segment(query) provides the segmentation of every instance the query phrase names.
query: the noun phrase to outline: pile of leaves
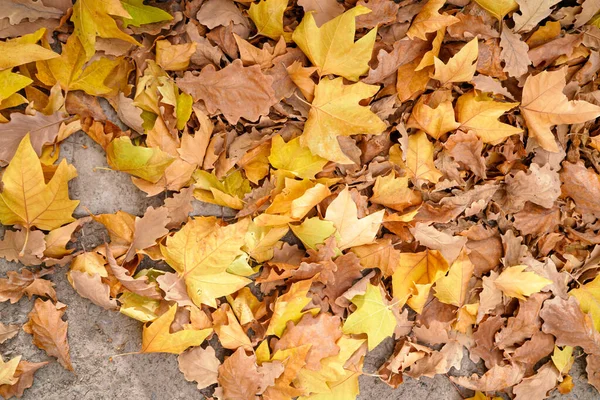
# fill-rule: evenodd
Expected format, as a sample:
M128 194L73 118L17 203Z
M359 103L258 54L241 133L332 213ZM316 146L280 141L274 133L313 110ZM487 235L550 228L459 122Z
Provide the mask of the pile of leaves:
M566 394L574 387L569 371L578 352L586 353L588 381L600 390L600 129L595 119L600 116L600 3L596 0L427 0L259 0L176 0L162 2L127 0L4 0L0 9L0 222L8 227L0 246L0 256L30 266L0 278L0 301L15 303L25 295L37 297L23 330L33 336L33 343L72 371L64 311L47 276L60 270L80 295L103 308L117 311L144 323L139 353L179 353L179 369L205 393L220 399L355 399L366 353L385 341L395 340L394 352L376 374L392 388L406 380L445 374L468 396L501 395L530 400L546 398L554 389ZM150 196L165 198L164 204L137 216L121 211L75 219L72 215L79 202L70 198L68 184L78 173L60 154L60 143L81 129L104 149L109 167L131 175L133 184ZM0 361L0 395L21 397L42 365L15 358ZM104 225L111 241L95 248L75 251L76 230L91 222ZM197 200L237 210L233 218L189 217ZM483 375L457 376L466 357L486 368ZM22 327L0 324L0 343L12 338ZM117 112L118 120L106 115L107 104Z

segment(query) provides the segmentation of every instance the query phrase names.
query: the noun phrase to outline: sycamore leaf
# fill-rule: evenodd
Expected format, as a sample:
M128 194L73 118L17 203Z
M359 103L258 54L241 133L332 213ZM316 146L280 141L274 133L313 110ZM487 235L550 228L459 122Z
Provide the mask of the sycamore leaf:
M434 283L445 275L449 267L446 260L438 250L428 250L418 253L401 253L398 260L398 264L392 276L392 284L394 299L399 302L399 307L403 305L412 297L416 297L408 304L419 312L424 299L426 300L429 293L429 290Z
M306 247L312 249L316 249L318 244L325 243L325 240L332 236L336 231L334 223L326 220L322 220L318 217L311 218L306 218L300 225L294 225L290 224L290 228L296 237L301 240Z
M519 103L506 103L494 101L492 97L484 93L477 94L474 90L461 96L457 101L457 115L459 124L462 130L467 131L473 131L485 143L498 144L508 137L515 134L522 132L522 129L498 121L498 118L511 109L519 105Z
M7 69L37 61L47 60L59 57L58 54L39 45L35 44L45 33L45 28L41 28L37 32L14 39L8 40L0 43L0 54L3 54L0 58L0 70Z
M136 45L140 45L133 37L121 31L118 27L115 21L111 16L120 17L127 19L131 19L132 15L125 9L120 0L105 0L101 1L93 0L77 0L73 7L73 12L71 18L75 28L73 34L78 37L82 45L88 61L95 53L96 37L113 38L123 40Z
M193 302L200 307L203 303L216 308L216 298L231 294L247 285L250 281L246 278L226 272L234 260L244 253L241 248L245 243L245 236L249 223L247 219L225 227L217 226L215 218L197 218L189 222L177 233L167 239L166 246L161 246L162 253L169 265L174 268L185 281L188 293Z
M273 167L287 171L302 179L313 179L317 173L321 172L328 160L313 154L309 149L300 145L300 138L294 138L286 143L281 136L277 135L272 138L270 154L268 158L270 163Z
M270 38L277 41L282 35L286 42L290 42L292 37L292 32L285 32L283 28L283 16L288 4L288 0L262 0L258 3L252 3L248 11L248 14L256 26L259 34Z
M558 3L561 0L517 0L519 7L519 14L516 13L512 16L515 24L513 30L519 32L527 32L536 27L538 23L551 14L551 7Z
M20 327L17 325L6 325L0 322L0 344L1 344L17 335L20 331Z
M315 90L315 96L304 128L304 132L300 139L300 144L310 149L313 154L334 162L345 164L352 164L353 162L348 156L344 154L337 140L338 135L348 136L358 134L371 134L376 135L382 133L386 128L385 123L367 107L362 106L358 103L364 99L374 96L380 88L374 85L367 85L361 82L344 86L342 78L331 79L325 78L320 81Z
M80 202L69 199L68 182L76 176L76 170L63 159L56 170L51 180L46 185L41 163L31 144L29 135L26 135L21 142L11 162L4 172L2 179L4 185L3 190L0 194L0 223L7 225L21 224L27 229L34 227L44 230L52 230L75 220L71 215Z
M590 315L594 324L595 329L600 332L600 276L597 276L594 280L571 291L568 293L577 299L580 307L583 312Z
M12 385L16 383L18 379L15 375L16 370L19 363L21 359L21 356L17 356L13 358L8 362L4 362L0 354L0 385Z
M132 143L129 137L123 136L110 142L106 149L107 161L111 168L120 171L125 172L153 183L158 182L163 175L166 169L175 159L175 158L157 147L148 147L137 146Z
M463 46L460 51L450 58L445 65L437 56L434 59L435 72L433 78L440 81L441 85L446 85L447 83L460 82L467 82L471 80L475 74L477 65L476 61L478 57L478 39L476 37Z
M255 399L259 387L259 383L261 376L257 371L256 358L255 354L248 356L243 348L239 348L218 367L218 382L222 390L224 399L248 400Z
M373 203L380 204L393 209L397 211L401 211L407 207L420 204L422 200L420 192L408 188L408 183L409 179L406 177L395 177L393 173L391 173L383 177L377 177L373 190L373 196L369 199Z
M505 269L493 283L507 296L524 300L533 293L536 293L553 282L533 272L523 272L528 267L524 265L516 265Z
M468 285L474 270L474 265L470 260L467 252L463 249L458 257L451 266L447 275L439 279L436 283L434 288L436 297L443 303L453 305L457 307L462 307L465 303Z
M433 159L434 148L432 143L427 138L425 132L420 131L415 134L409 136L408 141L408 148L406 152L406 165L408 174L417 181L424 180L434 183L437 183L442 176L442 173L435 167Z
M123 7L129 14L131 18L123 17L123 25L126 29L130 25L138 27L143 24L147 24L172 20L173 18L169 13L159 8L145 5L142 0L120 0Z
M23 326L23 330L33 336L33 343L41 349L45 350L48 355L56 357L61 365L69 371L73 371L69 351L69 345L67 341L67 335L68 323L61 319L66 310L66 306L60 303L54 304L49 300L44 301L40 299L36 299L32 310L29 314L29 321Z
M366 244L372 243L383 221L384 214L384 210L379 211L369 215L361 219L358 219L357 205L352 198L348 187L346 186L331 203L327 209L325 219L332 222L337 230L337 234L339 235L338 246L341 250Z
M392 308L384 298L382 292L382 288L369 283L364 294L355 296L351 299L352 303L356 305L356 311L349 315L343 326L343 332L346 334L358 334L365 333L368 338L368 346L369 350L373 349L385 339L393 334L397 323Z
M573 352L574 348L570 346L564 346L562 350L557 346L554 346L553 354L551 358L554 365L558 371L562 374L567 374L571 367L574 362Z
M519 8L518 3L514 0L475 0L478 5L479 5L491 14L500 21L509 13Z
M520 110L527 123L529 134L535 138L542 148L551 152L558 152L559 148L551 129L554 125L582 123L592 120L600 116L600 107L582 100L569 101L563 92L566 83L565 78L566 68L555 71L544 71L534 76L529 76L525 82Z
M188 67L191 57L195 52L197 47L197 43L172 44L167 40L160 40L156 42L156 63L166 71L175 71L184 70ZM191 115L191 105L189 109Z
M120 63L119 59L113 60L102 57L90 63L84 67L88 58L82 45L77 36L71 35L62 49L60 57L42 62L38 62L38 78L48 85L54 85L57 81L63 90L67 91L72 90L82 90L91 95L98 96L109 92L113 90L104 83L112 72Z
M438 139L445 134L458 128L460 124L456 122L452 102L448 100L442 102L435 107L431 107L424 102L424 97L421 97L414 107L407 123L407 128L416 128L424 131L435 139Z
M310 302L310 298L306 297L309 290L312 284L312 280L303 280L292 284L288 292L276 299L273 309L273 313L265 335L274 335L280 337L286 328L288 321L298 322L306 312L302 311L306 305Z
M2 102L10 98L22 89L31 84L34 81L28 77L21 74L15 73L10 70L12 69L7 69L0 72L0 108L4 108Z
M358 81L359 77L369 70L368 62L370 61L378 29L373 29L354 43L355 29L355 17L372 12L369 8L359 5L318 27L311 11L307 13L292 35L294 41L317 68L319 75L324 76L330 74L338 75L352 81ZM347 56L352 53L352 57Z
M458 18L446 14L446 13L440 15L439 10L444 4L446 0L428 0L426 4L415 18L406 34L411 39L418 38L422 40L427 40L427 33L435 32L450 25L454 24L460 21Z
M175 314L177 310L177 305L173 305L162 315L148 326L144 326L142 336L142 353L153 353L160 352L165 353L180 354L189 347L198 346L212 333L212 328L198 330L192 329L184 329L174 333L170 333L170 328L175 318Z

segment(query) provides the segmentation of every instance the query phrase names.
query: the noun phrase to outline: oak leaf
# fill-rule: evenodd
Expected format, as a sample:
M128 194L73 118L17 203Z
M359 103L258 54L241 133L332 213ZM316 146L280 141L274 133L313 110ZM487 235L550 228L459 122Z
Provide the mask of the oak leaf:
M24 391L28 388L32 386L35 372L40 368L48 364L48 362L33 363L25 361L20 361L15 372L14 376L18 379L16 383L12 385L4 385L0 386L0 395L9 400L13 395L19 398L23 396Z
M184 76L175 80L185 93L191 94L195 101L202 100L206 106L207 111L211 114L220 111L230 123L236 124L241 117L255 122L262 115L268 114L270 107L278 102L272 87L273 78L262 73L260 66L256 65L244 67L241 60L235 60L234 62L221 70L217 71L213 65L209 65L203 68L199 75L195 76L189 71L185 72Z
M335 18L318 27L312 12L307 13L292 35L294 41L307 56L316 67L320 76L331 74L338 75L352 81L358 81L359 77L368 71L368 65L372 52L378 29L373 29L354 43L355 27L355 17L372 12L368 8L358 5ZM348 58L347 54L352 54L352 58Z
M371 134L376 135L382 133L386 128L385 123L367 107L361 106L359 102L376 94L379 88L373 85L367 85L361 82L344 86L342 78L331 79L325 78L315 87L315 94L304 129L303 134L300 138L300 144L310 149L312 154L334 162L345 164L352 164L353 162L342 150L336 136L347 136L359 134Z
M570 197L575 201L576 210L583 214L590 214L596 217L600 217L600 176L592 169L587 168L580 160L578 163L564 162L560 174L562 195Z
M327 209L325 219L332 222L336 228L339 235L338 246L341 250L352 247L368 244L373 242L383 220L384 210L379 211L369 215L361 219L358 219L357 206L351 195L348 187L345 187L331 203Z
M223 397L228 399L249 400L254 400L259 389L261 377L257 369L256 360L256 355L248 356L243 348L239 348L229 357L228 357L218 369L218 382L223 390Z
M528 71L528 67L531 63L528 52L530 47L523 41L521 39L520 35L512 32L505 24L500 36L501 57L505 63L503 70L513 77L517 78L527 73Z
M523 366L519 364L509 364L503 366L497 365L488 370L484 375L480 377L475 374L470 377L451 377L450 379L455 383L459 385L472 390L476 390L484 392L492 392L501 390L515 385L522 380L525 371Z
M142 337L142 353L150 353L159 352L176 354L180 354L189 347L198 346L212 333L212 328L198 330L192 329L184 329L170 334L170 327L174 320L177 309L177 305L173 305L162 315L148 326L144 326Z
M45 350L48 355L56 357L61 365L69 371L73 371L69 351L69 345L67 339L67 333L68 323L61 319L66 310L66 306L60 303L54 304L49 300L44 301L40 299L36 299L32 310L29 314L29 321L23 326L23 330L33 336L33 343L41 349Z
M525 82L520 110L527 123L529 134L535 138L543 149L553 152L558 152L559 148L552 133L551 128L555 125L581 123L597 118L600 114L600 107L582 100L569 101L563 92L565 85L565 69L554 71L544 71L534 76L529 76Z
M397 322L390 305L384 297L381 287L370 284L368 283L365 294L355 296L351 299L352 303L356 305L356 310L348 316L343 326L343 332L346 334L358 334L365 333L368 338L368 347L371 351L386 338L393 335Z
M218 369L221 364L218 358L216 357L214 348L209 346L205 349L201 347L195 347L184 352L178 356L178 366L187 381L196 381L198 389L202 389L211 385L217 383Z

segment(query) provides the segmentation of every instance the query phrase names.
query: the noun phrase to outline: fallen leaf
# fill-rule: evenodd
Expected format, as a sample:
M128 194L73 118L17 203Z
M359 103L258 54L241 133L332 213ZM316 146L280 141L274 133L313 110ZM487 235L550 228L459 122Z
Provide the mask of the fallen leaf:
M28 314L29 318L28 322L23 326L23 330L33 336L33 343L41 349L45 350L48 355L55 357L64 368L73 372L69 350L69 345L67 339L67 333L68 323L61 319L66 310L66 305L59 303L55 305L49 300L44 301L40 299L36 299L32 311Z
M218 370L221 364L215 354L215 350L211 347L204 349L201 347L195 347L182 353L178 357L178 365L180 370L184 375L186 380L190 382L194 381L197 382L198 389L203 389L213 384L217 383Z
M505 295L523 300L532 294L538 292L546 286L553 282L532 272L523 272L528 267L524 265L517 265L506 268L494 282L495 285L502 290Z

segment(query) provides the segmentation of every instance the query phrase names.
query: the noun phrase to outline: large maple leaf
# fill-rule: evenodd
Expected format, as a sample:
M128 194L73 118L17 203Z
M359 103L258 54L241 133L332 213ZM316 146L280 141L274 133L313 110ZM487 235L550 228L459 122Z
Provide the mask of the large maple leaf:
M367 107L362 106L358 103L364 99L374 96L379 90L378 86L365 84L360 82L352 85L344 85L342 78L331 79L325 78L315 87L315 96L304 128L304 132L300 139L300 143L310 149L314 155L318 155L328 160L344 164L353 164L352 160L343 153L336 137L341 135L348 136L358 134L381 134L386 128L385 123Z
M556 125L582 123L600 117L600 107L581 100L569 101L563 92L566 83L565 78L566 69L554 71L544 71L534 76L529 76L525 82L520 110L526 121L529 132L538 142L543 149L553 152L558 152L559 148L552 133L551 128Z
M60 163L51 180L46 185L41 163L31 144L29 135L26 135L20 144L11 162L3 174L2 181L4 187L0 197L0 223L7 225L20 224L27 228L36 227L43 230L52 230L75 220L71 215L80 202L69 199L68 188L68 181L74 178L77 174L74 167L70 165L64 160Z

